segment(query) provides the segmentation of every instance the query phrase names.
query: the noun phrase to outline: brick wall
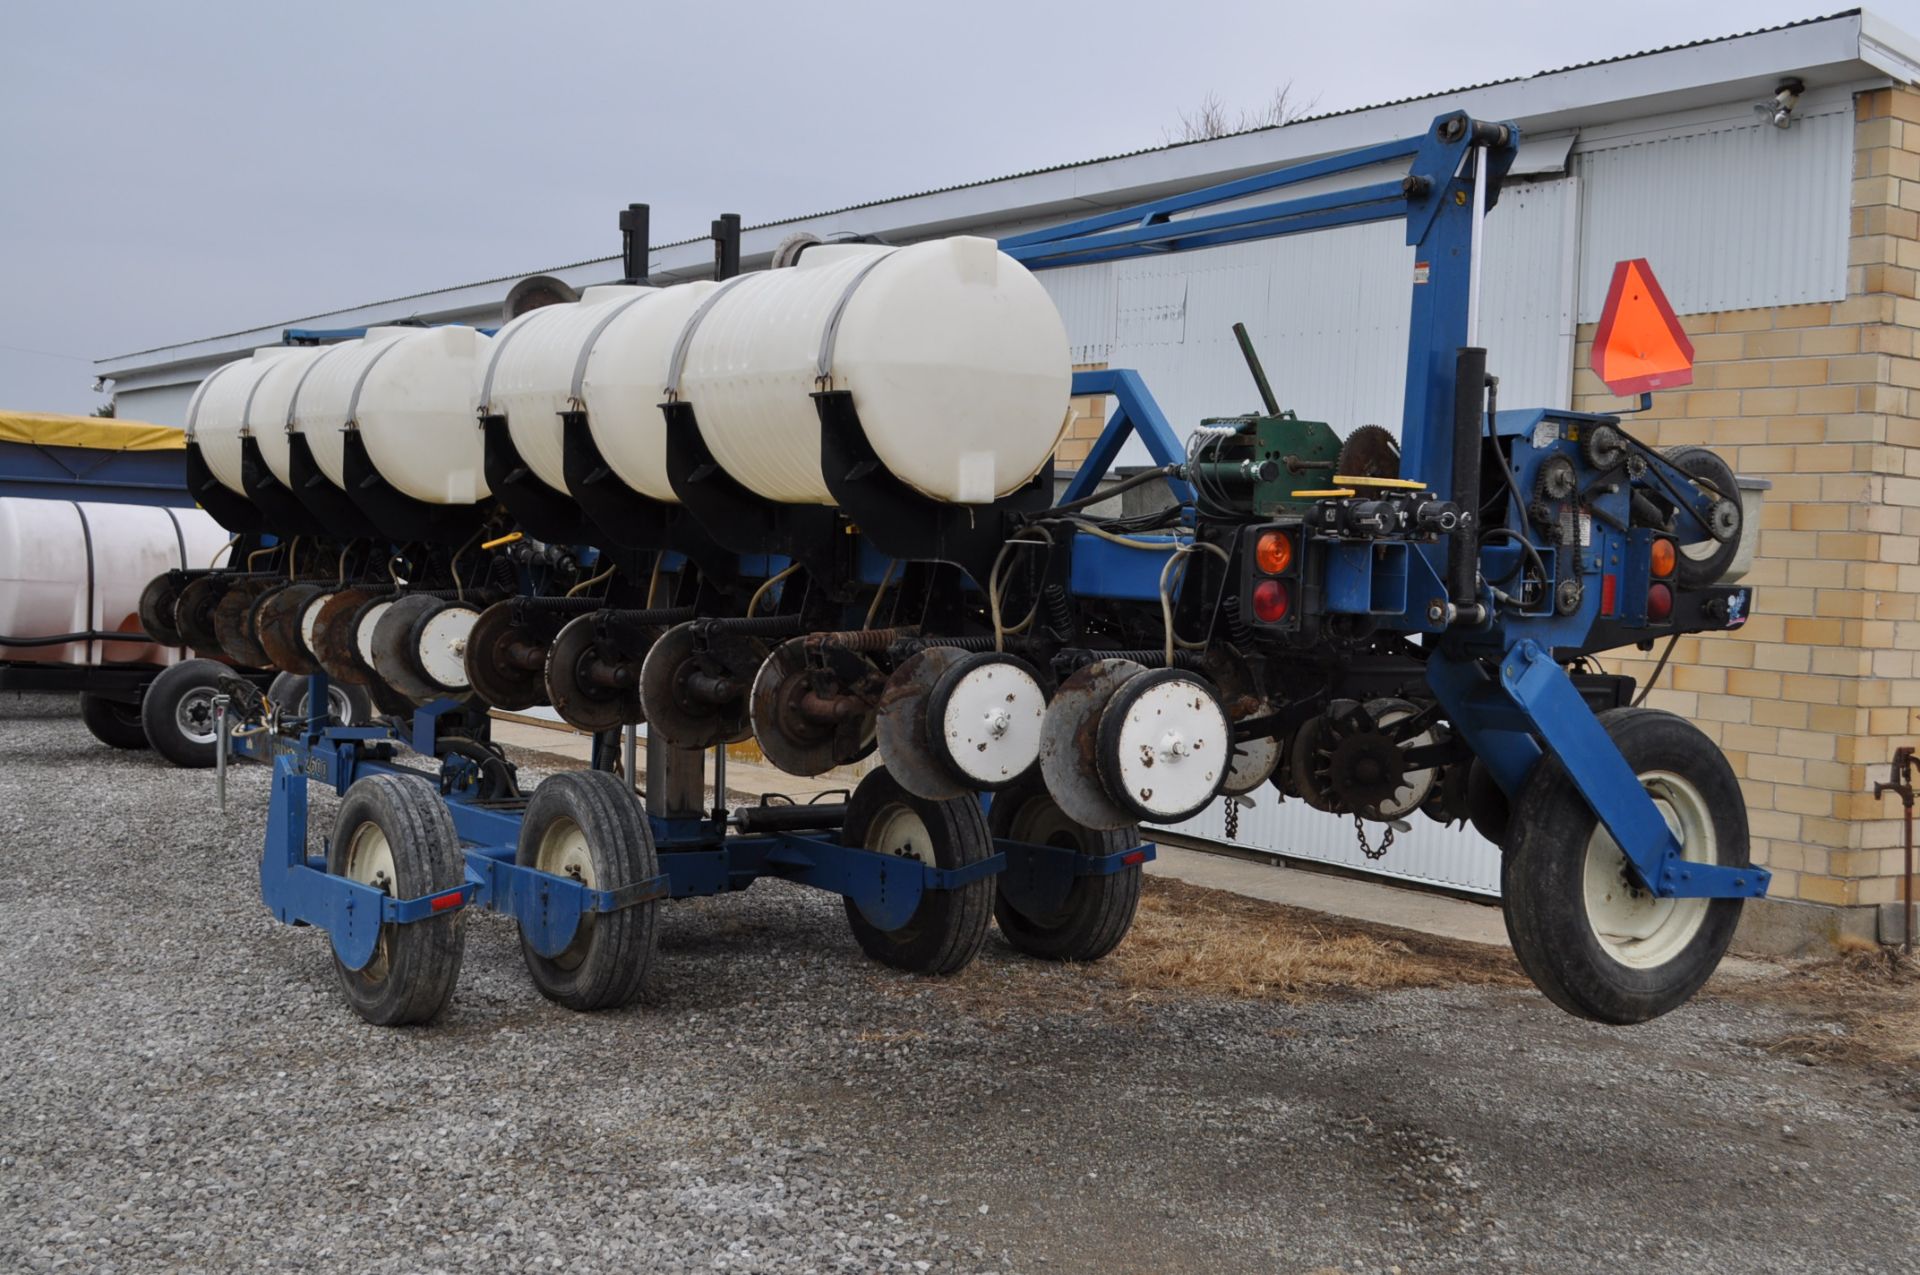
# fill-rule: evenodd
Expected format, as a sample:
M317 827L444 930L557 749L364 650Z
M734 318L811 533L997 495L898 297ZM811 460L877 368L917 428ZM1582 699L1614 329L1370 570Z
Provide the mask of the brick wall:
M1756 587L1754 618L1738 633L1682 639L1650 703L1689 716L1724 748L1747 793L1756 859L1775 871L1773 897L1843 905L1884 903L1899 898L1900 836L1897 802L1872 798L1870 771L1881 776L1895 746L1920 737L1920 618L1920 286L1920 92L1887 88L1858 95L1848 297L1841 302L1682 316L1697 351L1693 386L1656 395L1654 411L1635 419L1635 432L1655 445L1708 444L1741 472L1772 480L1750 583ZM1575 408L1604 411L1621 406L1587 370L1593 327L1582 325L1576 357ZM1657 651L1604 662L1643 679L1650 675Z

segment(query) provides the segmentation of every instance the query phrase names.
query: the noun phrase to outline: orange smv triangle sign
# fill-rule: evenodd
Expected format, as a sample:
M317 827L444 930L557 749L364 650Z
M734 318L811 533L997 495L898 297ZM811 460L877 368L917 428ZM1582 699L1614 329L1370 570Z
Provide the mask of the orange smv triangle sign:
M1613 394L1625 396L1691 384L1694 349L1645 258L1617 262L1590 355L1592 370Z

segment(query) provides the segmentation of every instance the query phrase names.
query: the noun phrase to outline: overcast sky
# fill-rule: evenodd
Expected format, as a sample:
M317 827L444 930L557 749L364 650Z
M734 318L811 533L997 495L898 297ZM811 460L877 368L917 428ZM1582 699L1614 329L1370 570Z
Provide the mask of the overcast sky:
M398 2L314 4L7 0L0 4L0 408L91 411L93 359L477 279L534 270L618 251L615 209L633 199L652 203L655 242L699 234L719 211L739 211L748 224L1155 144L1210 91L1234 108L1259 106L1284 82L1319 110L1336 110L1834 12L1810 0L1618 0L1606 4L1181 2L839 3ZM1891 0L1874 8L1920 33L1920 0Z

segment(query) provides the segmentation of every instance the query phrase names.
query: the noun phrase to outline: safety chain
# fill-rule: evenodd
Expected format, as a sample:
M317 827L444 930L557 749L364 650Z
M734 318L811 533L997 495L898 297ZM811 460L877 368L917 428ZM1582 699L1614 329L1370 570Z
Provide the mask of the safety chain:
M1238 797L1230 795L1223 798L1225 803L1224 820L1224 833L1227 840L1236 842L1239 827L1240 809L1240 801Z
M1360 851L1369 861L1377 861L1386 855L1394 842L1395 828L1390 822L1378 847L1374 848L1370 845L1365 829L1364 820L1357 813L1354 817L1354 828Z

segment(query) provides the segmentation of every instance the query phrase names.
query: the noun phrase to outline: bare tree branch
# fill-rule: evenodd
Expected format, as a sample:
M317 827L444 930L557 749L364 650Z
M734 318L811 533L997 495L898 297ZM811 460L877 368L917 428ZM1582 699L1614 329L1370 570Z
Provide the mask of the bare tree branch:
M1257 109L1231 112L1215 91L1209 91L1192 112L1181 111L1178 127L1162 131L1165 142L1174 143L1207 140L1262 128L1284 126L1307 115L1317 103L1317 98L1304 101L1295 99L1290 82L1275 88L1267 103Z

